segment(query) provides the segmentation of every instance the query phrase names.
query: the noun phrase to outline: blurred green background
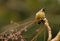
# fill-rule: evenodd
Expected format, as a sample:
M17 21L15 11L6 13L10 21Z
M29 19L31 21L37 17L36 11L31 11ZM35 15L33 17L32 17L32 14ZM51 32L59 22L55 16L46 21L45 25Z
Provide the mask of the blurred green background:
M52 33L54 38L55 36L60 29L60 0L0 0L0 32L3 31L4 31L2 27L7 25L10 24L10 20L12 20L16 22L22 22L23 24L23 21L34 17L37 11L38 11L42 8L46 8L45 9L46 16L49 21L50 25L52 29ZM29 32L30 31L28 34L28 31L26 35L28 35L30 33L30 34L34 32L33 29L37 29L35 28L40 27L40 26L41 25L35 24L30 28ZM43 36L44 38L43 33L42 31L41 35L37 38L37 41L43 41ZM27 38L27 41L29 41L30 38ZM30 21L29 19L28 21ZM47 36L47 34L45 35ZM47 32L46 31L46 33L47 33ZM33 33L33 35L34 35L34 34ZM46 38L47 38L48 37L46 37Z

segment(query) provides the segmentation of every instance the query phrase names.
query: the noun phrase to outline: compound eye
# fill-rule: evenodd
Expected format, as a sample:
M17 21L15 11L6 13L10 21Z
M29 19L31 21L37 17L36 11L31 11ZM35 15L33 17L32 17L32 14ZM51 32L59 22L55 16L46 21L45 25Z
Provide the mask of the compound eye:
M43 8L44 13L45 11L45 9Z

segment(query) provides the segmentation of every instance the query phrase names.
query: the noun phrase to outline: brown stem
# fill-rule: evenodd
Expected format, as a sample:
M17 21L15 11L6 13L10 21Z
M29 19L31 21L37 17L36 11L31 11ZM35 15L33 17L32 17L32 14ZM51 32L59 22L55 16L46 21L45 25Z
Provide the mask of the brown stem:
M51 31L51 27L50 27L47 19L45 18L44 17L45 23L46 28L47 26L48 32L48 40L46 41L51 41L52 36Z

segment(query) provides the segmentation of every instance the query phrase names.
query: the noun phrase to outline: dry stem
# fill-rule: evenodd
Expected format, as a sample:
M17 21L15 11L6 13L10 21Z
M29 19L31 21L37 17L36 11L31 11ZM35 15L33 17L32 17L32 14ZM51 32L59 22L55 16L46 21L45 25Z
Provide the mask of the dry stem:
M51 27L50 27L47 19L45 18L44 17L45 23L46 28L47 26L48 32L48 40L46 41L51 41L52 36L51 31Z

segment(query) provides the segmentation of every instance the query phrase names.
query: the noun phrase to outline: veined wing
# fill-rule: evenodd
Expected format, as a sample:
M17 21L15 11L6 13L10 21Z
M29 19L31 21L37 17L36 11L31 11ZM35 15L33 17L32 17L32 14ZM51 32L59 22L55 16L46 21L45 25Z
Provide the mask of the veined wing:
M31 19L28 21L26 20L25 22L20 24L20 22L13 22L13 23L6 26L2 27L3 30L5 30L5 33L6 32L10 30L14 30L19 28L20 29L24 28L25 27L26 28L35 23L35 19ZM3 31L3 32L4 32L4 31Z

